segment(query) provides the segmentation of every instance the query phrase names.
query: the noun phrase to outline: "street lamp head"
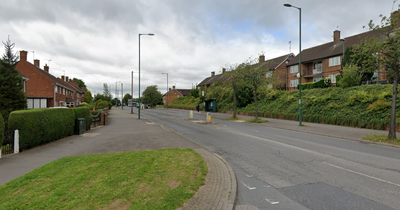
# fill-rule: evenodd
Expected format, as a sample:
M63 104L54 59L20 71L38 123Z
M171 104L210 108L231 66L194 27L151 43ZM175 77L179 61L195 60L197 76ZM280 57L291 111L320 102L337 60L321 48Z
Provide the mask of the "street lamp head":
M292 7L292 5L287 3L285 3L284 6L287 7Z
M153 36L155 35L153 33L150 33L146 35Z

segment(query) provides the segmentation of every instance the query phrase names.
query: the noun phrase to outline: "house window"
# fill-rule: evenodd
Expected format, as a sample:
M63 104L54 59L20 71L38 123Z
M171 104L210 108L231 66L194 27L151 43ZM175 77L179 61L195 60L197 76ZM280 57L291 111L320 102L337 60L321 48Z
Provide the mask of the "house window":
M268 78L272 76L272 72L267 72L266 74L266 78Z
M67 94L66 93L66 89L64 87L63 91L63 95Z
M298 65L294 66L290 66L290 73L297 73L298 71Z
M290 87L297 87L298 83L298 82L297 78L296 80L290 80Z
M336 83L336 76L341 74L333 74L331 75L330 75L327 77L331 79L331 83Z
M55 93L58 93L58 88L59 87L55 86Z
M340 56L335 56L337 57L329 58L329 66L335 66L340 65Z

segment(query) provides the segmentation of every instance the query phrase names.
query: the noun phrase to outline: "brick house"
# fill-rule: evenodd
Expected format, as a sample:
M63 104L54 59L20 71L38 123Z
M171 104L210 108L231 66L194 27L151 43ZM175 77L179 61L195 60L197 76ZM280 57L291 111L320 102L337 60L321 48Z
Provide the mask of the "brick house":
M368 38L379 36L379 32L375 31L370 31L341 39L340 36L340 31L336 30L333 33L333 41L325 44L302 50L301 55L302 59L301 70L302 83L316 82L322 79L330 78L333 85L336 85L336 75L341 74L341 62L344 52L347 47L353 47L354 45L363 43ZM287 85L288 83L287 89L288 91L297 89L297 86L299 82L297 75L299 72L299 54L287 63ZM375 77L379 80L386 80L386 74L384 69L380 69L375 71Z
M215 75L215 71L211 72L211 76L206 78L201 82L197 85L197 86L201 92L202 90L202 89L204 86L206 90L207 89L214 85L214 83L222 81L228 78L226 76L225 74L226 70L224 67L221 74Z
M164 106L165 108L168 103L168 105L172 103L173 101L182 96L185 96L190 95L191 90L189 89L175 89L175 86L172 87L174 88L169 88L169 91L163 95L163 100Z
M266 79L274 74L276 74L278 80L275 84L267 85L271 88L285 89L287 85L286 81L287 75L287 68L286 66L288 61L294 57L294 56L295 55L292 53L285 55L271 59L265 61L265 56L260 54L259 59L259 64L266 62L268 62L265 68L269 70L266 74Z
M25 81L25 92L27 96L28 109L37 108L41 108L62 106L66 106L67 98L68 95L72 94L74 90L55 77L49 73L49 66L45 65L43 70L40 67L40 61L36 59L33 64L27 61L27 51L20 51L20 60L16 66L16 70L29 79L30 80Z
M66 76L61 76L61 80L60 78L56 78L58 79L65 85L69 87L74 90L73 92L69 92L69 95L67 95L66 102L66 106L69 107L73 107L80 104L80 103L84 101L84 98L86 91L87 90L79 88L79 85L74 81L68 78L70 77Z

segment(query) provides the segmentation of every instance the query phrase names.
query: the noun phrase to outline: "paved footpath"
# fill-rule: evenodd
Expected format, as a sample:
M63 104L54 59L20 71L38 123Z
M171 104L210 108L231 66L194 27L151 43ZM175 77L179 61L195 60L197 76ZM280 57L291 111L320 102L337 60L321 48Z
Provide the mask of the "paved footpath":
M110 111L109 118L109 125L97 127L82 135L76 135L64 138L54 142L24 151L18 154L3 156L0 160L0 185L4 184L37 168L45 164L63 157L89 154L131 151L150 150L166 148L191 148L195 150L204 157L208 165L209 171L205 183L191 200L180 209L233 209L236 199L237 191L236 178L232 169L227 162L220 157L207 151L196 144L173 132L142 117L139 121L136 115L124 110L114 108Z

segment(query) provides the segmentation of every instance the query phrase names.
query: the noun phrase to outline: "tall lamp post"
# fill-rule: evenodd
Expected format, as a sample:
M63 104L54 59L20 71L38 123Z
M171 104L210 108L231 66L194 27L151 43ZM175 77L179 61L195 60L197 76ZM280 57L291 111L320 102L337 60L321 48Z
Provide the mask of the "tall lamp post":
M302 126L302 114L301 97L301 88L302 90L301 81L302 78L301 73L301 8L300 8L287 3L283 5L286 7L291 7L295 8L299 10L299 126Z
M139 41L139 86L138 90L139 94L139 100L138 115L138 119L140 119L140 113L141 105L140 101L141 103L140 94L140 36L143 35L154 36L154 34L153 33L149 33L147 34L140 34L138 35Z
M131 73L131 114L133 114L133 70Z
M168 92L168 73L163 73L161 74L166 74L167 76L167 110L168 108L168 102L169 104L168 95L169 95Z

